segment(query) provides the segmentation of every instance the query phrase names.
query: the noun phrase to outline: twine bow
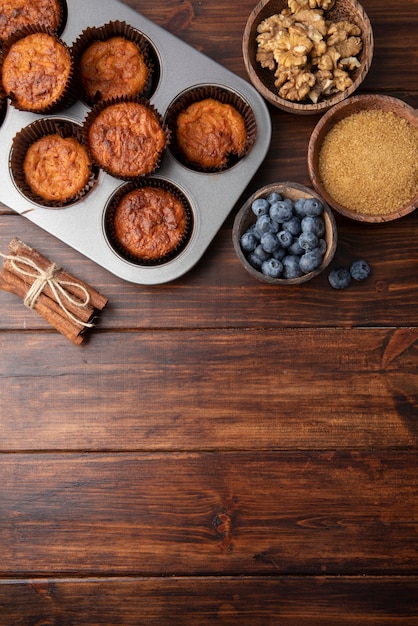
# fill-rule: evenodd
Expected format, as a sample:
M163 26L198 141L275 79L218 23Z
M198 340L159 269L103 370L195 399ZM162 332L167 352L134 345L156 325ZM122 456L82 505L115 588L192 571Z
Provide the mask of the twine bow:
M85 287L76 282L67 281L60 279L57 275L61 268L54 262L44 270L40 267L31 259L27 257L19 255L4 255L0 253L3 258L9 260L14 270L24 276L35 279L28 291L23 302L28 308L33 309L39 297L47 285L49 286L57 303L66 315L70 319L77 324L89 328L95 326L91 323L85 322L75 316L68 310L63 301L65 300L78 308L82 308L89 304L90 299L90 295ZM75 287L80 290L85 299L76 299L70 291L65 287Z

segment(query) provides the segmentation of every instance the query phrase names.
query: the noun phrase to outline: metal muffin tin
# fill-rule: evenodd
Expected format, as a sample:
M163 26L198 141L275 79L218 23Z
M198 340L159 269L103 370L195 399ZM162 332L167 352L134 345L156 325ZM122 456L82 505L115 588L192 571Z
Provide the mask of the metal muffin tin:
M132 263L120 258L107 241L104 226L104 213L110 197L124 182L100 171L98 183L91 192L76 204L57 209L45 208L30 201L18 190L10 173L9 161L12 142L16 133L41 116L16 110L8 103L3 121L0 126L0 200L14 210L120 278L136 284L158 284L172 281L190 270L202 256L224 221L266 156L271 137L271 120L266 104L262 98L250 84L117 0L67 0L68 16L61 38L71 46L83 30L89 26L99 27L112 20L123 20L144 34L154 48L158 58L160 74L158 85L149 100L163 117L171 103L184 91L199 85L214 85L234 91L251 106L257 123L257 136L250 152L231 168L222 172L206 174L192 171L179 163L167 148L160 167L154 175L174 183L185 194L193 210L193 231L186 247L173 259L161 265L148 267ZM82 124L90 108L79 100L67 110L49 117L65 118Z

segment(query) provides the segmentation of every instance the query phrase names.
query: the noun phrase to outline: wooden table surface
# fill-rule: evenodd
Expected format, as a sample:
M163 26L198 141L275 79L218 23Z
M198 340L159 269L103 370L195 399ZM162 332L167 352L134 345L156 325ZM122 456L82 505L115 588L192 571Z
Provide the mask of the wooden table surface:
M13 295L0 291L0 548L0 626L145 626L227 624L246 626L362 625L418 624L418 499L417 468L418 430L418 212L388 224L367 225L336 216L339 238L334 267L362 256L372 265L372 277L341 292L330 288L326 273L299 287L273 288L252 279L239 264L231 240L233 218L246 196L264 184L289 179L309 186L306 157L309 136L320 117L292 115L270 107L273 129L271 149L199 263L181 279L161 286L137 286L117 278L5 206L0 204L0 252L15 235L101 291L110 300L88 342L76 348ZM240 40L254 0L228 3L217 0L125 0L127 4L245 79ZM418 0L362 0L374 30L375 52L372 67L359 92L391 94L418 108Z

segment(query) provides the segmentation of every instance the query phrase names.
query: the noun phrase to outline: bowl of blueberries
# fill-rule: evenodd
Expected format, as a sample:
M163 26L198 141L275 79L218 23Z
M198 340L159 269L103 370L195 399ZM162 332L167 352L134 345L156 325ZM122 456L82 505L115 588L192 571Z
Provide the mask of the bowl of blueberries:
M244 268L255 278L266 283L277 285L300 284L310 280L322 272L330 263L334 256L337 245L337 229L332 211L323 199L313 190L295 182L283 182L270 184L256 191L244 204L235 217L232 234L235 251Z

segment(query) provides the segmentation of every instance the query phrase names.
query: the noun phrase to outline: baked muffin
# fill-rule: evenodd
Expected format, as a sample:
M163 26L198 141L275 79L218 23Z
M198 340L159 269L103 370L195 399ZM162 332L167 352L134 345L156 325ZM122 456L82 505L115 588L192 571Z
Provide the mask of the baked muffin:
M188 216L184 204L171 192L161 188L144 186L133 190L124 195L115 208L113 219L113 233L119 247L131 258L144 261L154 261L162 260L178 248L183 241L188 227Z
M98 112L93 109L91 119L87 119L87 142L93 158L98 165L115 177L130 179L151 173L157 166L162 152L166 144L166 134L158 115L149 104L140 101L133 100L105 104Z
M179 149L191 163L199 166L204 169L220 169L226 166L231 155L241 156L244 152L247 140L247 133L244 117L230 104L221 102L213 98L205 98L191 104L183 111L179 113L176 123L176 140Z
M81 193L89 181L91 174L91 162L87 151L81 143L74 137L63 137L58 134L50 134L39 139L29 146L23 164L23 168L27 184L34 193L43 199L50 202L66 202Z
M53 31L57 31L60 25L62 14L61 4L59 0L0 0L0 41L5 41L15 32L28 26L44 26Z
M148 81L148 69L142 54L137 45L123 36L116 36L104 41L97 41L91 44L82 55L80 61L80 76L86 96L91 101L101 99L105 100L122 96L132 96L142 93Z
M36 112L43 112L58 104L66 94L69 87L72 75L72 58L67 46L53 35L45 32L36 32L17 39L6 51L2 68L2 82L4 91L11 99L13 104L20 109Z

